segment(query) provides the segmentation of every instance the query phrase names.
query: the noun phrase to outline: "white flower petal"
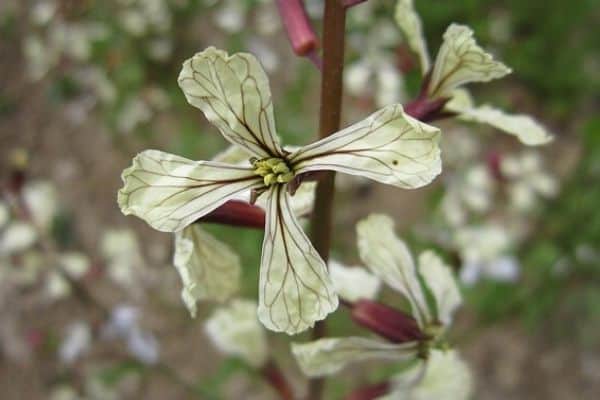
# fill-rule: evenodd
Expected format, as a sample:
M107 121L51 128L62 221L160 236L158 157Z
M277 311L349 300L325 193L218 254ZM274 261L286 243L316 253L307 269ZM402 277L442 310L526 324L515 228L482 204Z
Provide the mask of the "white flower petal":
M228 246L200 228L198 224L193 224L175 234L175 251L173 263L179 273L183 283L183 287L181 295L192 316L196 315L196 302L200 300L214 300L222 302L228 299L239 290L241 270L240 260L237 254Z
M266 336L266 332L259 322L256 315L256 302L247 300L235 300L227 307L220 308L206 321L205 330L210 339L219 350L226 354L240 357L249 364L255 367L259 367L263 365L268 357L268 350Z
M522 114L509 114L501 110L485 105L475 107L469 98L467 92L457 90L454 92L452 100L446 105L446 109L454 112L459 113L458 118L462 120L476 122L490 125L498 129L515 136L524 144L532 146L547 144L553 140L553 136L540 124L530 116ZM456 100L454 96L458 96Z
M7 224L10 219L10 210L8 206L5 202L0 201L0 229L1 229Z
M68 326L66 336L61 343L59 349L59 357L61 361L67 364L70 364L76 361L82 355L89 351L92 343L92 334L90 326L86 322L78 321Z
M414 379L408 379L413 385L407 386L406 374L415 376L415 369L422 369L422 362L411 369L405 371L395 379L392 385L395 389L393 392L379 399L394 400L437 400L441 399L454 400L469 400L473 389L473 380L471 372L468 366L458 355L454 350L446 351L432 350L426 363L424 374L421 379L414 383Z
M425 251L419 255L418 264L419 262L419 271L426 285L430 290L435 301L438 319L443 325L447 326L451 323L454 312L462 303L461 295L451 270L449 266L445 264L441 258L432 251Z
M17 221L9 224L4 230L0 236L0 256L8 255L20 252L32 246L36 241L38 237L38 233L32 225L24 222Z
M172 232L179 231L197 219L213 210L238 194L247 190L263 186L262 179L255 174L252 169L208 161L192 161L185 158L154 150L148 150L139 154L134 158L132 166L123 172L122 177L124 184L118 195L118 202L124 215L133 214L144 220L154 228L161 231Z
M339 296L348 301L354 302L360 299L367 299L372 300L377 297L381 284L380 279L370 273L364 267L348 267L334 260L329 260L329 273L335 289Z
M462 85L471 82L484 82L503 77L512 71L502 63L494 60L492 56L477 45L473 37L473 31L467 26L455 24L451 24L444 34L444 41L438 53L433 69L429 84L429 96L434 97L449 96L453 90Z
M267 192L266 221L260 272L258 317L268 329L285 332L291 335L312 327L316 321L323 319L338 307L338 300L327 272L326 265L316 251L298 223L291 207L290 198L285 185L277 185Z
M439 147L440 133L439 129L420 122L405 114L401 105L396 104L385 107L363 120L328 137L303 147L288 157L296 173L324 170L332 170L365 177L384 183L404 188L417 188L430 183L441 171L440 151Z
M59 263L63 269L71 278L78 279L84 276L89 270L91 266L91 262L88 256L83 253L77 252L66 252L59 255L58 260Z
M394 228L394 221L387 216L379 214L373 214L357 223L356 227L358 239L358 246L361 258L366 265L373 273L384 281L387 285L403 294L411 304L413 314L421 327L431 320L430 312L418 278L414 262L409 250L404 242L395 235Z
M282 156L283 152L276 133L271 96L268 79L260 63L253 55L246 53L239 53L229 56L226 52L210 47L185 62L178 80L180 86L190 104L202 110L208 120L217 126L227 140L242 147L257 157Z
M58 202L56 189L50 182L42 181L35 181L26 185L23 189L23 197L32 218L36 225L41 229L45 230L49 229L52 222L58 211Z
M414 7L413 0L399 0L396 5L395 18L398 25L402 31L410 48L418 55L423 75L427 73L431 64L425 38L423 31L422 22Z
M328 338L306 343L292 343L291 349L303 373L311 377L321 376L334 374L344 368L348 364L372 359L397 361L409 359L416 356L418 351L418 342L412 342L397 344L387 343L382 341L360 337L349 337L345 338Z

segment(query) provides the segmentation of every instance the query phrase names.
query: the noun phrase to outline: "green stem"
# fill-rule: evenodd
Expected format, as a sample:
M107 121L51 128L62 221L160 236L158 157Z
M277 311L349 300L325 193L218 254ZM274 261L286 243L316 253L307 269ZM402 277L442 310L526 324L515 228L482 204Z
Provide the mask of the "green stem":
M323 22L323 64L321 86L321 101L319 131L320 138L326 137L339 130L340 126L342 98L342 82L344 62L345 32L345 8L339 0L326 0ZM311 220L311 237L313 245L323 259L327 263L329 256L331 241L334 189L334 173L328 171L319 182L317 187L313 214ZM321 400L325 381L321 378L309 380L308 400ZM312 332L312 338L316 340L326 335L326 325L324 321L319 321Z

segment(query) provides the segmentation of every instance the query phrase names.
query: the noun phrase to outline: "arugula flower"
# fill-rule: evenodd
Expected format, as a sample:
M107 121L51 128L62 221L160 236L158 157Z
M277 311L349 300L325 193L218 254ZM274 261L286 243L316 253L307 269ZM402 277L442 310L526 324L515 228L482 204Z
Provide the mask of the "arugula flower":
M443 336L447 327L451 324L453 314L462 302L460 292L450 269L434 251L425 251L419 255L417 265L405 243L395 235L393 220L385 215L374 214L357 223L358 245L361 258L372 274L408 300L418 329L424 334L423 338L395 343L386 342L379 339L360 337L328 338L306 343L292 343L292 351L304 373L309 376L321 376L336 373L350 363L371 359L397 361L413 361L419 358L427 360L431 352L438 348L444 348ZM432 295L433 302L427 302L427 291Z
M458 118L462 120L487 124L515 136L525 145L542 145L552 141L552 135L541 125L530 116L521 114L509 114L488 105L476 106L468 93L462 86L474 82L486 82L503 77L511 72L510 68L496 60L479 46L473 37L473 32L469 27L452 23L443 35L443 41L432 68L421 21L414 7L413 0L399 0L396 7L396 21L403 32L410 47L417 54L420 61L422 74L427 78L426 94L431 100L448 99L444 110L456 113Z
M261 263L258 317L268 329L294 334L305 330L337 308L338 300L323 261L301 228L292 210L289 183L297 176L310 171L331 170L366 177L376 181L407 189L420 187L429 183L442 171L438 144L441 131L407 116L400 105L387 106L363 120L324 139L290 152L283 148L276 133L272 102L267 76L257 59L249 53L239 53L229 56L226 52L210 47L185 62L179 78L179 83L189 103L203 111L207 119L215 125L226 139L245 150L252 165L243 166L211 161L194 161L155 150L144 151L134 158L132 166L123 172L124 187L119 191L118 202L124 215L133 214L143 219L156 229L167 232L177 232L231 199L249 190L266 196L266 221Z

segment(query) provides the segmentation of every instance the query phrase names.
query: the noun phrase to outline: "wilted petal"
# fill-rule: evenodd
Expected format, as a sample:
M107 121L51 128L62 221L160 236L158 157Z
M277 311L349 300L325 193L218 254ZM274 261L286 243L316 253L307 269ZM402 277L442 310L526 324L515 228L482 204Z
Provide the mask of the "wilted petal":
M417 275L414 261L405 243L397 237L394 231L394 221L386 215L373 214L357 223L358 247L362 260L371 271L388 285L403 294L410 302L413 314L422 328L426 322L431 320L429 309Z
M190 104L202 110L208 120L217 126L227 140L244 148L250 153L259 157L282 156L283 154L275 128L271 95L268 79L260 63L253 55L246 53L237 53L231 56L223 51L210 47L184 62L178 81L180 86Z
M303 373L312 377L334 374L342 369L348 364L372 359L396 361L405 360L415 357L418 351L418 342L412 342L397 344L392 344L377 340L360 337L348 337L346 338L328 338L306 343L292 343L292 351Z
M467 26L455 24L451 24L444 34L444 41L441 46L436 59L429 84L428 94L432 97L450 96L452 91L461 85L471 82L484 82L503 77L512 71L502 63L494 60L491 55L478 46L473 36L473 31Z
M219 350L226 354L240 357L249 364L255 367L259 367L263 365L267 359L268 355L268 349L265 331L259 322L256 315L256 303L248 300L235 300L227 307L221 308L214 312L212 316L206 321L205 330L210 339Z
M239 288L241 271L240 260L237 254L228 246L200 228L198 224L193 224L176 233L175 240L175 252L173 262L179 273L183 283L181 296L193 317L196 313L196 302L203 299L220 301L221 302L226 300L236 293Z
M471 396L473 385L473 379L470 369L454 350L444 351L432 350L426 363L424 372L422 362L412 368L405 371L393 380L392 386L396 390L379 400L437 400L441 399L456 400L468 400Z
M418 55L423 75L427 73L430 67L430 59L422 26L422 22L414 7L413 0L399 0L396 6L395 17L398 25L402 31L410 48Z
M522 114L509 114L501 110L492 107L488 105L483 105L478 107L474 106L467 92L456 90L453 95L453 99L446 105L446 109L458 113L458 118L467 121L471 121L490 125L498 129L515 136L524 144L532 146L546 144L553 140L553 136L540 124L530 116Z
M360 299L367 299L371 300L377 297L381 284L379 278L371 274L364 267L348 267L334 260L329 260L329 271L335 290L339 296L348 301L354 302Z
M461 295L453 275L449 266L445 264L441 258L432 251L426 251L421 253L418 260L419 266L419 271L426 285L430 290L433 296L436 306L438 319L445 327L451 323L454 311L461 305L462 301Z
M323 319L338 307L338 300L327 272L326 265L316 251L298 223L292 209L289 195L285 186L277 185L267 193L265 237L263 244L260 274L258 315L261 322L269 329L293 334L298 333L313 326L316 321Z
M404 113L403 106L396 104L383 108L362 121L319 141L301 148L290 156L289 160L297 174L310 171L333 170L354 175L363 176L384 183L404 188L417 188L430 183L441 171L440 151L439 147L440 133L439 129L420 122Z
M253 188L262 187L262 178L255 175L252 169L208 161L193 161L156 150L148 150L139 154L134 158L132 166L123 172L122 177L124 184L118 195L118 202L124 215L133 214L143 219L157 230L170 232L179 231L197 219L213 210L238 194Z

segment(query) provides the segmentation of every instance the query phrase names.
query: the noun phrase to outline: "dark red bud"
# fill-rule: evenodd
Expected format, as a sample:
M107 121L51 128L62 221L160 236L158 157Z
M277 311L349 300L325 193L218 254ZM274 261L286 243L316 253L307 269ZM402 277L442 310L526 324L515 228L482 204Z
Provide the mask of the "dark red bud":
M492 151L487 156L487 163L489 170L494 178L502 182L505 178L501 170L500 164L501 166L502 155L496 151Z
M277 0L278 9L294 53L300 56L308 56L314 53L319 46L319 41L311 25L301 0Z
M384 382L376 384L361 387L355 390L345 397L345 400L372 400L380 397L385 395L389 392L390 388L389 382Z
M356 323L389 340L396 343L400 343L417 340L423 340L427 336L422 332L414 318L400 311L386 305L366 299L362 299L354 303L351 313L352 318Z
M196 221L197 222L216 223L241 227L264 229L265 221L265 213L263 209L259 207L243 201L235 200L230 200L208 214Z
M443 109L445 105L449 100L449 98L430 99L420 96L418 98L407 104L404 107L405 112L409 115L423 122L426 122L452 116L454 113L446 112Z

